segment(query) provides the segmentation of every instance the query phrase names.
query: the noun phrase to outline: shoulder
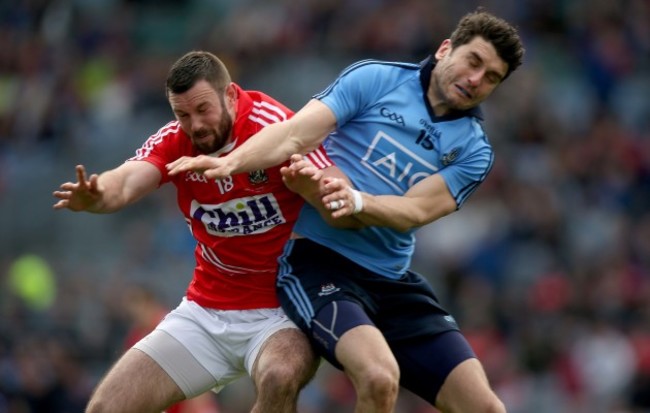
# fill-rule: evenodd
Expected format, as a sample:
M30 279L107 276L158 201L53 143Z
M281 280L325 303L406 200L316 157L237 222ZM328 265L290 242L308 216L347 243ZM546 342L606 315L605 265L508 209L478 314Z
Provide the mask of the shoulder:
M482 118L474 116L468 116L468 124L471 131L471 135L477 140L481 142L487 146L490 146L485 129L484 128Z
M382 86L398 84L405 80L418 75L420 66L416 64L375 60L365 60L359 61L349 66L340 73L339 79L351 78L356 82L366 82L374 87L382 87Z
M152 137L159 137L162 139L177 136L183 135L184 133L181 128L180 123L176 120L171 121L159 129Z
M240 110L247 114L246 119L257 123L274 123L283 121L291 117L295 113L277 100L270 96L262 92L258 91L242 90L242 96L239 98L245 101L240 103Z
M240 99L243 98L245 105L249 107L252 111L256 112L263 109L277 113L279 116L290 117L294 112L276 99L269 95L263 92L255 90L242 90L241 93Z
M168 154L176 154L183 151L191 151L191 143L184 131L182 129L178 121L171 121L162 127L145 141L140 148L136 150L136 155L129 160L143 160L148 158L157 156L164 157Z
M162 127L155 133L149 137L143 146L148 147L155 146L163 144L171 144L186 136L184 131L182 129L179 122L175 120L168 123Z
M469 159L481 154L488 155L492 152L492 148L480 119L473 116L461 116L449 121L434 124L434 131L438 133L442 136L441 145L441 150L455 159Z
M370 100L374 100L388 93L408 81L418 79L419 65L408 63L383 61L369 59L356 62L352 64L343 70L335 81L327 88L313 97L317 99L322 99L331 94L349 94L353 96L364 96Z
M372 73L373 72L387 74L387 73L416 72L419 70L420 66L417 64L402 62L385 61L370 59L367 59L358 61L350 65L342 71L340 76L344 76L354 72Z
M482 122L477 118L469 116L466 123L466 129L465 138L460 141L465 148L464 153L461 157L469 161L472 160L482 163L487 162L487 168L490 169L494 156L494 151L483 126Z
M471 152L491 153L493 150L488 138L481 119L474 116L468 116L462 119L459 131L463 138L459 140L465 146L469 148Z

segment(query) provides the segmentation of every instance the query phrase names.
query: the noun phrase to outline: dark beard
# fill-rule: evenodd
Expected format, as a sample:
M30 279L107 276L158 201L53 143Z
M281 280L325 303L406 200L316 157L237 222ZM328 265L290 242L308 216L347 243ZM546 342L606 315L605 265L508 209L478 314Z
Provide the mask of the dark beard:
M232 118L228 112L224 111L217 129L211 131L206 129L197 130L192 136L194 148L203 154L211 154L221 149L228 141L231 135L233 127ZM199 144L195 143L195 138L199 138L207 135L212 135L213 139L209 142Z

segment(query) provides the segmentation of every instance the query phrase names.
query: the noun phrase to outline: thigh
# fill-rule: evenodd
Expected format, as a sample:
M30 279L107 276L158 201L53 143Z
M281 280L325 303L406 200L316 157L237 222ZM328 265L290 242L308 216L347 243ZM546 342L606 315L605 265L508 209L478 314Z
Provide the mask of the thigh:
M426 400L433 405L437 405L436 402L443 393L442 389L448 384L453 374L459 366L469 360L475 360L475 354L466 340L459 332L454 330L443 333L429 336L422 336L415 339L394 342L390 342L391 348L399 364L401 373L401 385ZM458 386L465 383L462 377L453 387L447 387L448 392L455 394Z
M150 355L169 375L182 390L188 399L211 389L217 392L231 382L253 372L253 365L262 347L276 333L282 330L291 329L298 331L296 325L289 319L281 308L242 310L220 310L204 308L191 301L185 300L162 321L152 333L134 346Z
M160 412L174 402L184 399L183 392L165 371L151 357L137 349L130 349L120 358L103 379L93 394L87 410L90 413L97 411L111 411L127 413Z
M184 299L179 306L165 317L153 332L134 345L134 347L146 353L160 365L182 390L188 399L211 389L217 392L228 383L246 374L243 364L243 353L239 344L241 337L234 332L230 335L233 323L239 323L239 320L232 320L229 312L206 309L194 302ZM250 335L244 338L250 339Z
M251 375L256 386L260 391L259 384L264 376L276 377L282 379L287 378L296 383L298 388L303 387L313 376L319 364L318 358L305 334L297 328L284 328L272 334L265 340L255 360Z
M165 372L167 377L171 379L182 392L186 398L192 398L214 387L219 383L196 356L181 342L162 329L158 328L134 345L134 348L144 353L155 362L158 367ZM193 346L204 344L208 340L194 340Z
M483 412L506 413L505 407L490 386L484 370L478 359L473 358L464 361L454 368L443 385L438 395L436 406L443 411L448 412Z
M323 357L336 367L345 371L354 384L357 390L374 379L382 381L388 378L396 384L399 376L399 368L389 346L382 333L372 322L363 309L358 303L349 301L334 301L321 308L312 322L311 333L315 347Z
M312 322L308 333L319 353L334 366L341 369L348 368L357 361L363 364L365 357L379 351L386 350L390 351L384 337L372 322L364 310L358 303L350 301L333 301L320 309ZM360 329L361 326L372 327ZM354 334L347 334L353 330Z
M272 308L241 311L242 320L247 320L246 324L239 322L230 332L231 337L240 337L240 344L246 370L250 376L254 377L256 371L268 369L274 363L278 364L287 363L285 367L299 369L309 365L314 356L306 336L298 328L294 322L290 320L282 308Z
M359 325L345 332L338 342L335 349L336 359L355 384L358 384L372 376L376 371L388 372L391 377L399 377L400 371L396 360L389 346L381 332L374 325Z

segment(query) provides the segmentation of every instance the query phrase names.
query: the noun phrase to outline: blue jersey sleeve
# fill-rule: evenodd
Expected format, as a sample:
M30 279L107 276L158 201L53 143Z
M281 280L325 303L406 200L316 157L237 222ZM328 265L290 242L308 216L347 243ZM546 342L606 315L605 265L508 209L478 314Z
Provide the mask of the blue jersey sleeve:
M374 104L386 93L387 85L395 88L395 83L390 77L390 73L385 66L374 60L364 60L347 67L332 84L322 92L313 96L327 105L334 113L339 127L343 125L348 121L364 111L370 106Z
M470 196L486 178L494 163L494 152L478 122L473 122L473 133L478 135L479 139L469 140L474 143L463 148L463 153L459 154L458 160L451 160L451 164L438 171L443 178L459 209Z

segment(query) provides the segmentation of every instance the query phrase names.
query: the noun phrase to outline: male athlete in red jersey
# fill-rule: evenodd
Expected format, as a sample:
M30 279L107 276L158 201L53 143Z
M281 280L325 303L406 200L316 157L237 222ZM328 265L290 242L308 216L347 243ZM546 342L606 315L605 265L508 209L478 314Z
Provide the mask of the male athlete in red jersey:
M181 303L154 330L125 353L101 382L88 403L87 413L108 412L158 413L176 401L193 397L211 389L216 390L247 373L253 378L257 396L252 412L295 412L298 392L316 372L317 360L306 338L283 313L275 294L276 261L289 235L303 200L284 186L278 167L235 175L219 180L209 180L195 172L169 176L164 166L182 156L219 156L232 150L266 125L284 120L294 114L281 104L260 92L246 91L232 83L227 69L215 55L200 51L187 53L172 66L166 84L167 97L177 120L166 125L148 139L132 158L117 168L87 178L83 165L76 166L77 182L66 182L53 195L59 199L53 208L98 213L114 212L138 200L169 181L176 185L178 204L196 241L194 276ZM319 169L332 165L321 147L306 156Z

